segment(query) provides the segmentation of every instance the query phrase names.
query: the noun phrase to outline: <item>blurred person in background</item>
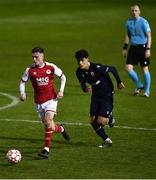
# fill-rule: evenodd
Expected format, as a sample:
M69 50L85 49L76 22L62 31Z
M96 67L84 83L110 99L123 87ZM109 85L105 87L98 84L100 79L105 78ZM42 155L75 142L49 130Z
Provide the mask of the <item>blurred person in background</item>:
M122 52L123 56L127 59L125 68L128 73L129 77L132 79L136 86L134 93L135 96L140 94L140 93L144 88L144 92L143 96L145 97L149 97L150 96L150 92L151 78L148 66L149 66L150 62L151 50L151 29L149 24L147 20L144 18L140 16L140 9L138 5L135 5L131 6L131 18L127 20L126 25L126 32L123 49ZM138 63L140 64L143 73L144 79L144 83L142 83L137 73L134 69L134 66L139 64ZM128 45L130 41L130 47L128 51Z

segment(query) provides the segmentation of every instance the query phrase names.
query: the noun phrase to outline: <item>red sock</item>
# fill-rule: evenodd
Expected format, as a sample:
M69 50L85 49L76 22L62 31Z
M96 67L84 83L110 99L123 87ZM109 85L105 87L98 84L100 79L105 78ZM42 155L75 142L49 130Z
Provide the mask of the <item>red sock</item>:
M58 125L60 124L55 124L55 131L56 133L60 133L64 131L63 130L62 126Z
M52 128L45 128L45 133L44 146L50 148L51 141L53 133L52 130Z

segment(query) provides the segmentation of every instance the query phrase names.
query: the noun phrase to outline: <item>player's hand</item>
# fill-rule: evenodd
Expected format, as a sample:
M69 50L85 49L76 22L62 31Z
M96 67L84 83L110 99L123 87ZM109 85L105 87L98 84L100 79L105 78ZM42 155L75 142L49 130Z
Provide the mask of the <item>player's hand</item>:
M147 49L145 52L145 57L148 58L150 57L151 53L150 49Z
M20 98L21 101L25 101L26 99L26 94L24 93L22 94L21 94L19 98Z
M126 87L125 86L123 83L123 82L119 83L117 86L118 90L120 90Z
M91 93L92 91L92 87L91 86L87 86L87 92Z
M123 57L126 58L127 56L127 49L123 49L122 52Z
M61 91L60 90L57 94L57 98L59 99L63 98L63 92Z

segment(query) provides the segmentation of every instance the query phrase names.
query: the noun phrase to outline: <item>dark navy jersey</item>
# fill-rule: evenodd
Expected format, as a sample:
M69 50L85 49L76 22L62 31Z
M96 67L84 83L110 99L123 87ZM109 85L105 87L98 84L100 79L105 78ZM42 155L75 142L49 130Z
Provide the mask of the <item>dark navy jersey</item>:
M76 75L81 85L83 91L86 92L87 92L87 88L86 83L89 83L92 87L92 95L99 96L105 96L112 95L114 91L114 89L112 81L109 75L109 72L111 72L114 76L117 82L117 84L121 83L121 81L117 71L115 67L111 66L107 66L100 64L90 63L89 69L87 70L83 70L79 68L76 71Z

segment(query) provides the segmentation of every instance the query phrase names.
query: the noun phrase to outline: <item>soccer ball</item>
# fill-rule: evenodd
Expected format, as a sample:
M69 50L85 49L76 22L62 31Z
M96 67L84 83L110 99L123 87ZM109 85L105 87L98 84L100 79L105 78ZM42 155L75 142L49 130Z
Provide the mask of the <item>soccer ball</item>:
M12 149L8 151L6 155L6 157L9 163L10 162L12 164L16 164L20 162L21 160L21 156L22 158L20 151L15 149Z

